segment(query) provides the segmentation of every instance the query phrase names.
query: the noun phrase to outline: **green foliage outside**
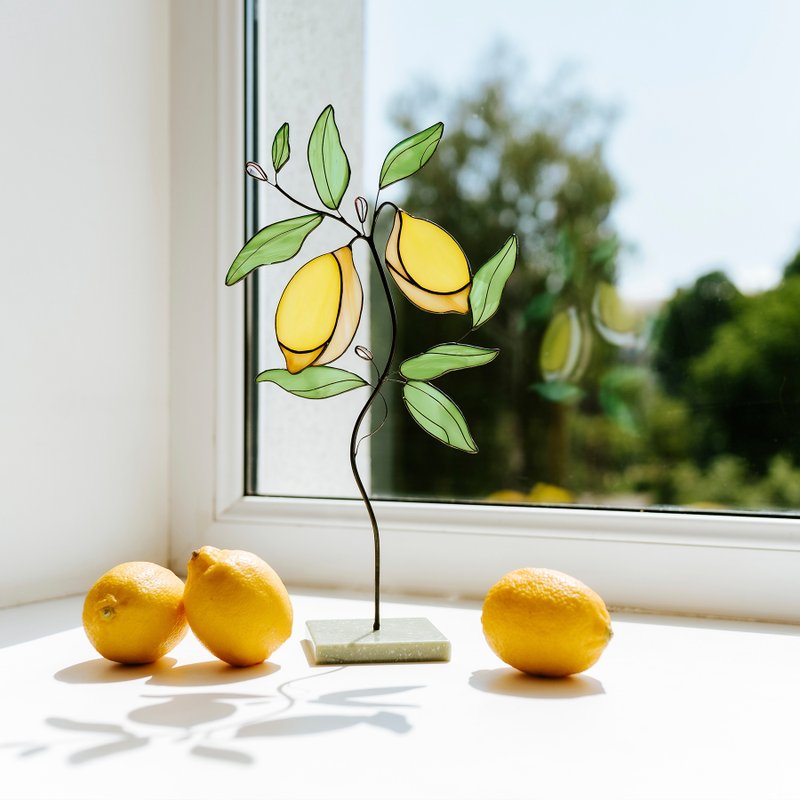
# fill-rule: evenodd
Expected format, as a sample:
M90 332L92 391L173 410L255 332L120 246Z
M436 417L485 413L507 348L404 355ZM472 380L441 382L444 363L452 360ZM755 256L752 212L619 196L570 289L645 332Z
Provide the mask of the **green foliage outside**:
M699 508L800 509L800 252L790 260L778 287L753 295L743 295L719 267L678 291L651 315L645 347L613 344L592 319L593 300L602 281L614 286L621 243L609 219L620 190L604 156L604 142L611 134L607 112L583 98L555 93L532 97L523 110L511 100L512 73L501 68L466 95L447 101L433 91L401 102L395 121L404 132L418 131L433 109L450 105L449 128L436 156L417 176L400 203L442 224L460 243L475 267L490 258L497 243L516 231L520 238L520 255L499 312L481 330L482 342L502 352L478 377L468 370L441 378L443 391L456 395L482 451L471 461L451 449L422 447L420 431L406 415L389 413L389 433L373 438L373 490L379 495L483 500L493 495L518 502L532 498L540 502L573 502L630 507L682 505ZM552 319L572 308L579 336L576 374L547 382L541 368L541 343ZM422 314L398 297L402 352L421 352L446 337L456 341L466 333L462 320L447 317L434 333ZM379 344L383 331L377 328L372 339ZM560 489L548 495L548 484Z

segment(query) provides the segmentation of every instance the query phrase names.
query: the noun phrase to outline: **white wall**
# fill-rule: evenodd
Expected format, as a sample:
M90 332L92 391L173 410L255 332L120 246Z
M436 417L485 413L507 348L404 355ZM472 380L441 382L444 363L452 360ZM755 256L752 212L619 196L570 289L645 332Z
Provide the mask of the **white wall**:
M169 5L161 0L0 0L0 383L0 606L85 590L100 573L122 560L165 560L167 552L168 465L169 113Z

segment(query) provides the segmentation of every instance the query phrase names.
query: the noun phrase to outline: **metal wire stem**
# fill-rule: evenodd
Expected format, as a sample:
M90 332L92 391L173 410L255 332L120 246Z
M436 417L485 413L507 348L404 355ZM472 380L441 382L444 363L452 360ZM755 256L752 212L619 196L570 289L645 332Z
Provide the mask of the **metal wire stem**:
M374 510L359 473L356 460L359 429L374 400L379 393L388 376L395 351L397 328L397 316L388 281L379 255L373 239L373 231L364 238L368 245L383 286L390 314L391 324L391 340L389 352L384 368L356 420L351 438L350 451L350 460L352 472L370 520L373 532L374 546L374 616L373 631L380 630L380 537L378 525Z

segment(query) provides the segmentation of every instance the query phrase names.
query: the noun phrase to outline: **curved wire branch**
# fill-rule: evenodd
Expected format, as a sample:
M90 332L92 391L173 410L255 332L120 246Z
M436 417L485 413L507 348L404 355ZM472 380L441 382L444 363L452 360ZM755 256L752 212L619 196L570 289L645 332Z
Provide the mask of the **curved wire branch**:
M360 437L356 445L356 456L358 453L362 442L379 432L385 424L388 418L388 404L381 390L378 395L383 405L383 416L377 427ZM375 363L374 356L368 349L361 345L357 345L355 349L356 354L369 362L374 371L376 379L380 379L381 372Z
M373 239L374 221L369 235L364 238L369 248L384 289L391 320L391 339L389 352L384 366L372 391L357 418L351 435L350 452L350 462L355 481L369 517L373 532L374 548L374 616L373 631L380 630L380 540L379 528L373 507L365 488L358 469L356 458L359 441L358 437L359 429L371 406L387 379L395 353L397 328L397 316L387 277Z
M399 211L398 206L394 202L390 201L385 201L379 205L380 206L376 205L375 210L373 217L372 224L372 228L371 232L374 232L375 225L380 214L384 208L389 207L394 208L395 212ZM376 196L376 204L378 199Z
M362 443L362 442L378 433L385 425L388 419L388 404L382 392L378 392L378 397L381 401L383 406L383 415L381 421L376 427L360 437L356 445L356 456Z

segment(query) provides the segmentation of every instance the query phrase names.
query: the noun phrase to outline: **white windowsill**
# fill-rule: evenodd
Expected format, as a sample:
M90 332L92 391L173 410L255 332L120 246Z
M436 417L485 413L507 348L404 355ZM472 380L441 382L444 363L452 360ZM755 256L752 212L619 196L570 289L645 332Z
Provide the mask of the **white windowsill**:
M800 701L798 627L622 614L614 615L615 637L598 663L587 674L564 681L529 680L504 667L482 640L479 603L444 604L412 600L383 602L384 615L427 616L453 641L453 660L446 664L309 667L302 646L305 618L368 617L372 608L365 597L292 591L296 619L294 635L265 666L236 671L213 659L190 634L159 667L121 668L99 659L80 629L80 596L0 611L0 663L4 700L0 726L3 798L223 798L531 798L798 798L795 713Z

